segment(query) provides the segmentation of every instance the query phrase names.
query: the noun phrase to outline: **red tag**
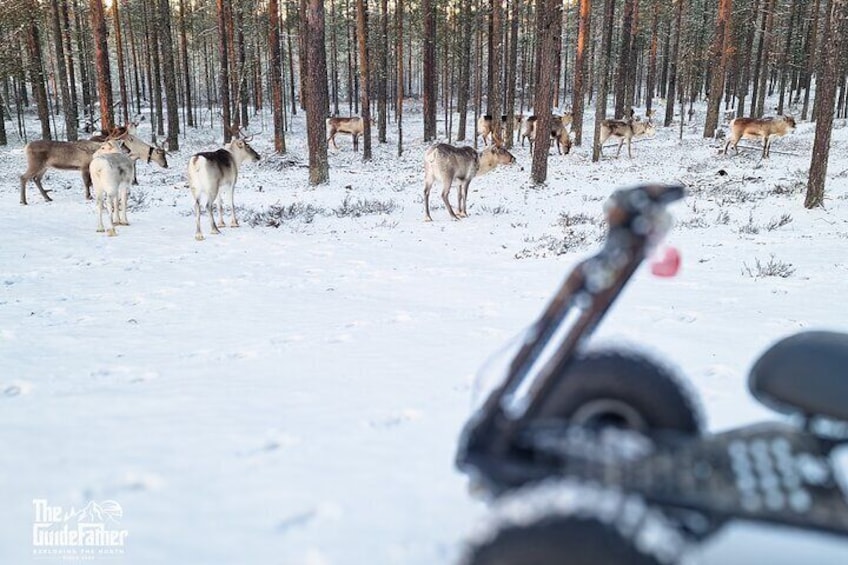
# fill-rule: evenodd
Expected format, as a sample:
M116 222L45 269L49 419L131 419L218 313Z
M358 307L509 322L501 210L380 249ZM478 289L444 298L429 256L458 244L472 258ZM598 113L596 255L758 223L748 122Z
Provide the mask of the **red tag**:
M681 256L678 250L673 247L666 247L655 255L651 263L651 270L652 274L662 277L673 277L678 273L681 263Z

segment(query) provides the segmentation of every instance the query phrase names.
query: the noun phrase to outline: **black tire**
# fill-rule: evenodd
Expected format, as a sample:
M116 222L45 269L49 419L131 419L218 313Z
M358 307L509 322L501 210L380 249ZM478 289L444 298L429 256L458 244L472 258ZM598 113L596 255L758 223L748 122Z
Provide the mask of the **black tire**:
M491 540L469 548L461 565L659 565L660 561L653 556L641 552L612 526L590 517L567 516L550 516L525 526L510 526L497 532Z
M608 350L583 354L572 362L565 373L561 375L535 416L534 420L564 420L570 423L596 428L611 426L648 433L665 430L693 436L701 435L703 423L699 407L681 381L667 369L643 356L629 352Z

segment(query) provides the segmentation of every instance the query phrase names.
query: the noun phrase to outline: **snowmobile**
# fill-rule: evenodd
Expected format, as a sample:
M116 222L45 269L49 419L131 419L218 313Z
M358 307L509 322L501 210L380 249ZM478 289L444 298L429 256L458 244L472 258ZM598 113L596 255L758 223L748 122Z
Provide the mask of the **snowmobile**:
M686 561L693 550L732 521L743 520L841 535L848 534L848 485L845 456L848 448L848 334L811 330L782 339L763 354L750 371L747 387L756 399L786 417L714 434L706 433L699 403L686 384L662 363L640 352L616 348L593 350L586 342L644 259L668 231L672 221L666 205L685 197L685 188L678 185L645 185L616 191L605 204L608 234L600 252L576 264L539 318L524 332L494 389L464 426L456 459L457 468L468 475L473 490L496 500L490 520L471 538L461 557L463 565L651 565ZM673 261L656 273L670 275L677 268Z

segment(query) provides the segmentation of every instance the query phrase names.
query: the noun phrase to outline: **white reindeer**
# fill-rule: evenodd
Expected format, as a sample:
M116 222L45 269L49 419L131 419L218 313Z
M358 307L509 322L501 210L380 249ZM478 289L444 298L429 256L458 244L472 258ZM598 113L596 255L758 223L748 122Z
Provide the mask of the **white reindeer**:
M260 157L247 142L253 137L246 139L235 138L221 149L215 151L198 153L190 158L188 166L188 182L195 202L196 228L195 240L204 240L200 225L200 202L202 194L206 194L206 203L211 225L211 233L220 234L219 227L225 227L222 197L223 193L228 193L232 212L231 227L238 227L233 194L239 167L243 161L258 161ZM216 225L213 210L213 203L218 200L218 209L221 221Z
M109 237L117 235L115 225L129 225L126 215L129 189L134 173L134 157L130 149L122 140L111 140L106 142L93 154L89 168L98 214L98 223L97 232L106 232ZM105 231L102 219L104 206L104 199L109 208L110 228Z

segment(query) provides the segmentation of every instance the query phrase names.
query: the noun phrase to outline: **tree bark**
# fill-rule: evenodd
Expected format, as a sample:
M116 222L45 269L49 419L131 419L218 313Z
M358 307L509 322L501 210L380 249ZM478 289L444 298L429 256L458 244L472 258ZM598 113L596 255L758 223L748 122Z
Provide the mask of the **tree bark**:
M368 26L368 15L366 9L365 0L356 0L357 29L360 59L360 82L361 116L363 123L363 161L370 161L372 157L371 144L371 116L370 112L369 83L370 76L369 71Z
M106 27L103 8L102 0L89 0L90 12L95 45L95 57L96 63L97 85L100 106L101 124L102 129L110 129L114 127L113 102Z
M490 77L489 83L491 86L487 98L487 113L492 116L491 129L493 142L502 140L501 127L501 71L502 44L501 40L502 32L502 19L501 0L491 0L490 4L491 12L490 45L489 61ZM550 75L555 81L556 71Z
M111 5L115 44L115 50L118 67L119 90L121 98L120 106L122 119L124 124L129 123L129 109L130 101L126 82L124 52L119 8L120 2L116 0Z
M592 161L597 162L600 158L600 130L602 121L606 118L606 109L608 93L609 73L615 0L604 0L604 15L600 59L598 69L600 79L597 91L595 123Z
M404 90L403 31L403 10L404 12L403 0L396 0L396 55L397 59L396 63L397 67L396 105L396 115L398 135L397 154L398 157L402 156L403 150L403 112Z
M636 0L625 0L621 33L621 46L619 55L615 94L615 99L614 118L620 118L625 115L627 102L626 97L626 87L628 80L631 45L633 22Z
M69 141L77 140L77 121L76 110L72 102L69 88L65 54L63 42L64 36L62 32L60 8L57 0L51 0L51 17L56 55L62 104L65 121L66 136ZM4 111L0 104L0 118L3 117Z
M378 129L378 143L387 143L387 110L388 106L387 102L388 90L388 48L389 44L388 21L388 0L381 0L380 9L380 28L379 51L376 94L377 98L377 109L378 117L377 121Z
M187 122L187 127L194 127L193 106L191 83L191 76L189 70L189 56L187 38L185 0L180 0L179 4L180 10L179 24L180 28L180 38L181 48L183 55L183 72L185 87L185 99Z
M461 8L461 29L458 76L457 95L457 110L458 114L457 141L464 141L466 137L468 104L470 91L470 61L472 37L472 17L471 0L462 0Z
M672 53L669 59L669 63L666 112L664 123L664 127L669 127L673 120L676 90L678 80L677 76L678 72L678 63L682 31L682 16L684 9L684 0L678 0L676 19L676 27L675 38ZM683 109L681 105L681 123L683 120Z
M305 15L306 47L306 65L309 71L306 80L307 89L306 102L307 139L309 148L309 183L314 186L329 182L329 168L327 150L325 122L329 105L325 43L325 21L323 0L307 0Z
M436 120L436 85L437 79L436 60L436 28L434 8L432 0L422 0L421 7L423 14L424 26L423 49L423 109L424 131L424 142L434 141L437 135Z
M176 69L171 31L170 4L169 0L159 0L159 15L158 22L161 29L159 37L159 45L161 53L167 110L167 138L169 151L177 151L179 147L179 113L176 88Z
M278 0L269 0L268 8L269 18L269 42L270 58L269 67L272 96L272 106L275 152L280 154L286 152L283 118L283 99L282 64L280 48L279 19L279 9Z
M848 17L848 0L830 0L823 35L823 48L821 65L817 82L816 99L816 130L806 196L804 206L809 209L823 205L827 169L831 138L835 99L838 77L840 54L845 45L845 24Z
M546 182L548 156L551 138L550 133L553 119L552 112L558 66L558 54L555 48L560 32L562 3L558 0L537 0L537 28L540 32L536 49L537 57L540 61L539 78L536 83L534 99L534 109L537 117L536 128L536 136L533 150L531 176L532 180L536 184L542 184Z
M586 47L591 38L591 0L580 0L578 31L575 57L574 78L574 86L572 106L572 129L575 145L581 145L582 141L584 114L584 85L587 65L586 58Z
M707 113L705 121L704 138L712 138L718 125L721 99L724 88L725 72L731 48L731 25L730 21L732 6L732 0L720 0L714 40L709 53L710 61L717 61L717 65L712 70Z
M227 42L227 17L225 4L226 0L217 0L217 20L219 48L219 61L220 67L219 84L220 98L224 131L224 143L230 142L232 138L231 128L233 124L230 112L230 102L229 53Z

